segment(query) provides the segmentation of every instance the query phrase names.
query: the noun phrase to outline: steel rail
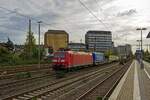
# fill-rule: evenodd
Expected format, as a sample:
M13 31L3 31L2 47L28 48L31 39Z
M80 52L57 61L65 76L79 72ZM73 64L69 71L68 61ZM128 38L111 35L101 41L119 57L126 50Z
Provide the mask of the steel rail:
M110 78L115 74L120 71L124 69L126 67L121 67L121 68L117 70L113 73L108 76L102 81L97 84L87 91L78 98L75 100L81 100L93 91L95 90L93 89L95 89L103 83ZM106 94L106 96L107 96L107 95Z

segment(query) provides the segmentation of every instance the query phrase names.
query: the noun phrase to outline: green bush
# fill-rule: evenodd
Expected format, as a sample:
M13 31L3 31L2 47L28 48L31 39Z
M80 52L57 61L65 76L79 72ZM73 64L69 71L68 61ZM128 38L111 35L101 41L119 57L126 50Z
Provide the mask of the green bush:
M16 74L17 79L28 78L32 77L31 76L31 73L29 72L21 72Z
M34 97L30 100L37 100L37 97Z
M20 59L14 54L14 53L7 50L8 49L1 48L0 51L0 64L3 65L8 65L6 64L10 65L14 64L16 60Z
M97 97L96 100L102 100L102 97Z
M0 48L0 67L7 66L23 65L34 64L38 64L38 51L37 47L34 51L33 49L34 53L33 51L33 56L31 58L27 57L27 56L24 52L20 53L19 51L19 53L17 52L15 53L4 48ZM51 60L49 59L47 60L41 60L41 63L51 63ZM43 51L41 51L41 59L43 55L42 54Z
M65 77L65 71L56 71L56 78L61 78Z

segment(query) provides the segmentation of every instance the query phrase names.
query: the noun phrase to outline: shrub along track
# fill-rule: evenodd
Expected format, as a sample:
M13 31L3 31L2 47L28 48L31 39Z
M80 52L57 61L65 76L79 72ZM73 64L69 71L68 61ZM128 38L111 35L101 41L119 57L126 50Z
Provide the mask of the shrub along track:
M10 66L8 68L8 66L0 68L0 76L5 75L10 75L21 72L34 71L36 70L47 69L51 67L51 64L41 64L41 66L39 69L38 64L33 64L31 65L24 65Z
M2 77L1 77L0 81L0 85L12 83L20 81L26 79L38 77L49 74L52 72L52 68L48 68L50 69L43 69L35 71L23 72L18 73L11 75L6 75Z
M16 98L23 99L31 99L37 97L45 96L46 94L59 89L64 87L70 84L73 84L74 82L83 81L83 79L87 78L91 76L92 77L91 75L100 74L98 75L103 74L106 72L107 72L108 69L111 70L119 64L117 63L113 64L115 63L99 67L95 68L97 67L93 67L78 71L74 73L68 74L68 77L60 79L54 79L54 77L51 81L47 82L44 83L48 83L47 85L43 86L37 86L35 90L35 87L34 89L30 87L30 89L26 88L26 91L21 92L19 93L15 93L11 95L10 94L4 97L3 95L3 99L10 99L14 98L18 99Z
M15 66L11 68L0 68L0 73L1 71L0 76L0 85L14 82L20 80L27 78L36 77L42 76L52 71L51 65L47 64L41 64L41 68L38 68L37 64L35 64L33 65L23 66L19 66L15 67Z

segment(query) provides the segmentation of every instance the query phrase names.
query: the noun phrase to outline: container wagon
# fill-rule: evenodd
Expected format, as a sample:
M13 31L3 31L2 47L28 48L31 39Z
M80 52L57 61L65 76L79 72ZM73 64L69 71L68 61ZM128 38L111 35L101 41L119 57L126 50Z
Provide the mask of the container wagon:
M110 56L109 57L109 62L114 62L119 61L119 57L117 56L112 55Z
M104 63L105 61L104 53L94 52L92 53L93 59L93 65L96 65Z

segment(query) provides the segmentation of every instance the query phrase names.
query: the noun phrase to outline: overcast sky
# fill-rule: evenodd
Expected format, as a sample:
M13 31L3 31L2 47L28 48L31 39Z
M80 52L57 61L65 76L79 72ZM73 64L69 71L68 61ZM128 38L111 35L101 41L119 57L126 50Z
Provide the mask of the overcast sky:
M82 39L82 42L84 42L84 37L85 33L89 30L101 30L112 31L113 39L115 43L115 45L118 45L128 43L133 44L137 44L136 40L141 38L140 37L140 32L135 30L138 27L145 27L149 29L147 31L143 31L143 36L145 43L143 44L148 44L149 40L145 38L150 29L150 0L81 0L91 12L93 12L95 16L97 16L102 22L102 23L90 14L88 10L83 7L84 6L80 4L79 0L0 0L0 41L6 41L8 36L13 42L14 42L18 44L23 44L25 40L26 36L26 32L28 31L28 19L31 18L32 20L32 31L36 34L34 34L37 39L38 28L37 23L38 20L43 21L43 24L41 26L42 33L42 37L41 38L43 43L44 33L49 29L59 29L64 30L69 33L70 39L69 41L78 42Z

